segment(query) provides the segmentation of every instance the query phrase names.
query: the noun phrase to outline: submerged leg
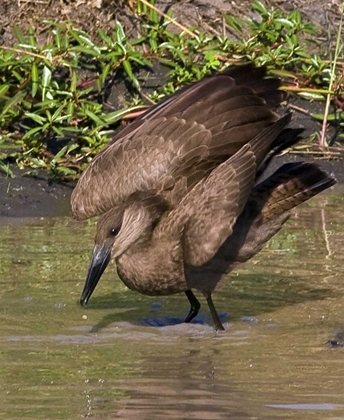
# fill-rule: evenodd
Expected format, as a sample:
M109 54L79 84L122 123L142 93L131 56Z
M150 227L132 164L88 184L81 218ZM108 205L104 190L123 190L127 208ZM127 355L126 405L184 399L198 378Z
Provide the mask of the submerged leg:
M201 305L191 290L187 290L185 293L191 305L189 313L185 319L184 321L185 323L189 323L198 313Z
M223 330L225 330L219 318L210 294L206 294L205 296L210 309L211 315L212 315L216 331L217 330L225 331Z

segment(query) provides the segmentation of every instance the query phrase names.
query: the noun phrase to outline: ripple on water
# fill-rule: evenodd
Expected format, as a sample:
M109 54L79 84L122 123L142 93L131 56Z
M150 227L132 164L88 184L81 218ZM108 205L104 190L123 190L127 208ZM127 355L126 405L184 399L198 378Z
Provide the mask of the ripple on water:
M201 297L202 308L194 323L186 324L181 322L189 309L184 295L152 299L127 290L115 275L115 266L110 266L101 281L87 309L81 308L78 303L88 265L93 242L94 222L79 223L66 218L23 221L19 224L0 220L0 286L1 300L0 323L1 417L7 420L68 419L139 419L280 420L290 419L303 420L344 419L343 393L344 361L341 333L344 329L344 243L343 194L334 192L318 197L295 211L294 215L281 231L257 257L231 276L213 299L227 330L218 334L214 330L206 303ZM327 345L332 340L340 345Z

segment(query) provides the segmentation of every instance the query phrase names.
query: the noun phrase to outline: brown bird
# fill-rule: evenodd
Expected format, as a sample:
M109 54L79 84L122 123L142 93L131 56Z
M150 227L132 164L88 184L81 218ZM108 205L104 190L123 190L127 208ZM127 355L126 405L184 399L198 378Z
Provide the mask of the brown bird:
M147 295L166 295L185 292L192 307L184 322L190 322L198 313L200 304L191 289L200 290L206 298L217 330L223 327L210 296L230 271L256 254L271 237L277 233L289 217L291 209L334 184L336 180L313 164L301 163L286 164L261 183L257 182L274 154L299 140L300 130L286 129L291 117L289 113L280 119L273 110L285 97L285 92L279 90L280 79L265 77L265 69L247 65L232 68L183 89L155 106L117 135L105 149L96 156L82 175L72 195L71 204L74 217L81 220L101 214L98 220L92 259L80 303L85 307L110 259L115 258L119 278L131 289Z

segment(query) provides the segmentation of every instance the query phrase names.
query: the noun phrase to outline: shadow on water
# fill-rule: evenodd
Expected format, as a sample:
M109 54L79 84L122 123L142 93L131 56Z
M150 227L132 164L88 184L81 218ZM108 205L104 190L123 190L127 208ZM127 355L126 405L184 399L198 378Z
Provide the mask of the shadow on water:
M291 306L310 301L320 301L325 299L339 297L339 293L328 287L320 287L315 289L304 283L300 283L294 278L292 287L289 283L290 280L272 276L268 279L252 274L240 275L240 281L244 283L246 288L256 290L244 293L239 291L235 288L216 293L214 299L217 307L228 307L232 312L218 312L221 322L235 321L245 316L255 317L263 314L267 314L285 306ZM132 297L123 296L123 293L113 293L103 296L94 296L88 306L87 311L106 309L117 311L115 313L107 314L92 328L92 332L97 332L115 322L126 321L136 325L144 325L154 327L159 327L183 323L189 308L187 300L183 294L172 297L164 297L151 303L152 297L141 297L138 306L129 307L136 292L127 291ZM207 312L199 314L192 320L191 324L213 325L211 316L206 303L203 299L201 312ZM179 316L174 316L177 310L179 312L183 308L186 314ZM141 318L143 311L147 316Z
M152 313L152 316L144 317L140 319L141 311L138 310L136 314L133 310L131 318L134 320L129 322L133 325L141 325L149 327L161 327L172 326L185 323L184 322L185 317L161 316L158 313L153 315L154 310L148 311ZM113 313L104 316L90 331L92 333L98 332L110 326L111 324L116 323L123 321L125 317L121 314L113 314ZM212 320L211 316L202 315L198 315L191 321L190 326L195 324L207 326L212 326ZM222 312L218 314L220 319L222 323L228 322L229 318L228 314Z
M227 419L301 420L344 419L342 384L344 373L343 333L344 329L344 254L343 194L334 192L317 198L294 212L292 218L285 227L257 257L229 276L222 289L214 294L214 302L226 329L223 333L215 333L206 301L198 294L203 308L192 324L182 323L190 307L184 294L158 298L145 297L126 289L116 276L114 265L110 265L86 309L77 305L86 275L94 234L94 222L78 223L68 218L23 220L19 223L4 219L0 220L0 350L1 354L0 367L0 419L111 419Z

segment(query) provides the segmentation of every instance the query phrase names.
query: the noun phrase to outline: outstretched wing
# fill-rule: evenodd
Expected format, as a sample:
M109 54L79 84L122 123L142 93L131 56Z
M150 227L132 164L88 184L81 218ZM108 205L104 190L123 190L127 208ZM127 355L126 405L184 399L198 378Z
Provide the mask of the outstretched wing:
M136 191L143 191L154 190L162 194L165 191L172 190L179 177L186 173L200 161L209 155L209 146L211 138L211 132L199 124L172 117L148 121L145 125L143 134L138 134L114 145L99 156L95 165L89 170L85 171L73 193L71 202L73 215L79 219L85 219L95 215L102 214L123 201Z
M214 169L209 176L203 179L190 191L176 208L170 214L166 222L162 224L161 229L166 229L170 231L184 229L183 239L184 257L185 262L194 266L203 265L213 257L224 242L232 233L236 221L242 212L252 191L259 166L268 152L271 145L289 120L291 116L287 115L260 133L247 144L242 147L237 153Z
M211 259L228 236L232 233L233 227L245 204L254 184L256 170L255 157L249 146L245 145L238 153L217 167L207 178L200 181L171 213L161 229L174 230L179 226L184 228L183 237L184 261L194 266L202 265Z
M236 69L203 80L187 88L158 104L116 136L110 144L94 158L81 177L73 193L71 202L73 215L80 220L103 213L115 205L127 199L133 192L150 190L161 191L172 191L177 183L185 188L185 192L218 164L237 152L240 148L277 120L277 115L269 108L278 104L284 97L284 92L278 90L279 84L278 79L264 79L265 70L243 65L240 71Z

